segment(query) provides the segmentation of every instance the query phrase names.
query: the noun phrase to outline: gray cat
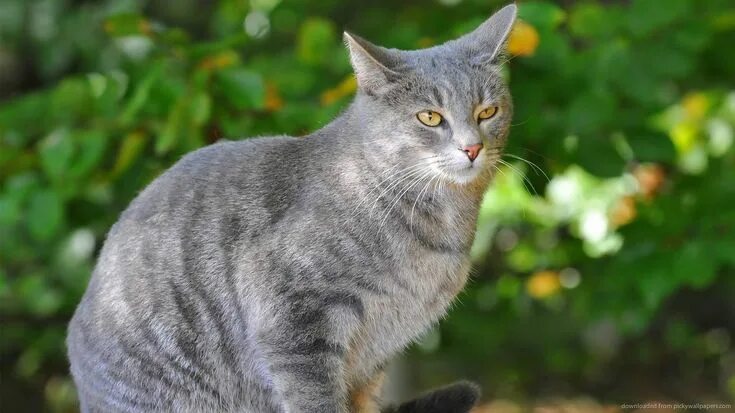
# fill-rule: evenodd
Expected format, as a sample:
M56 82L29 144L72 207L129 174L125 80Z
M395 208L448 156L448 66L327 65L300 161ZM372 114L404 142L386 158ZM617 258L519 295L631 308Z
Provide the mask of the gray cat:
M440 319L467 280L478 207L504 145L512 116L511 98L499 72L501 50L516 16L516 6L506 6L469 35L429 49L404 51L379 47L345 32L359 91L346 111L326 127L304 138L274 137L219 143L189 154L151 183L130 205L110 231L85 294L71 322L67 339L71 368L84 412L380 412L378 392L385 364ZM467 411L478 395L471 385L457 385L400 406L390 411Z

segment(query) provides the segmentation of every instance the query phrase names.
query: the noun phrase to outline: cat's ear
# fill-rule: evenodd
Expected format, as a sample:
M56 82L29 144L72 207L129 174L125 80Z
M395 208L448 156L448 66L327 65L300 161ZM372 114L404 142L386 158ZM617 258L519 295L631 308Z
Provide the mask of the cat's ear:
M359 88L369 94L377 94L399 76L398 69L401 63L399 52L395 50L390 50L373 44L368 41L348 32L344 32L344 40L349 50L351 63L353 67Z
M472 32L460 38L457 43L462 53L468 54L473 63L480 66L494 64L504 47L517 16L517 7L514 3L504 7L493 15Z

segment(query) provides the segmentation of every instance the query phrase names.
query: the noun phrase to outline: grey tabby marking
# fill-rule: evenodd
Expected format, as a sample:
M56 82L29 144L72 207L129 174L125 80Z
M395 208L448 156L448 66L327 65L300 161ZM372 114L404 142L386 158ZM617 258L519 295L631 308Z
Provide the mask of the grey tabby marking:
M505 143L512 115L511 98L499 73L499 53L515 18L516 6L506 6L469 35L432 48L409 51L382 48L345 32L360 90L347 110L326 127L302 138L273 137L215 144L187 155L143 190L111 228L86 292L70 324L67 343L72 372L84 412L377 412L382 366L441 318L466 281L479 203ZM456 411L466 411L478 396L474 389L453 388L399 408L400 412L428 409L426 400L457 400ZM442 122L434 127L420 123L416 113L428 110L443 116ZM484 107L498 107L495 117L478 122L477 111ZM463 148L484 144L474 162Z

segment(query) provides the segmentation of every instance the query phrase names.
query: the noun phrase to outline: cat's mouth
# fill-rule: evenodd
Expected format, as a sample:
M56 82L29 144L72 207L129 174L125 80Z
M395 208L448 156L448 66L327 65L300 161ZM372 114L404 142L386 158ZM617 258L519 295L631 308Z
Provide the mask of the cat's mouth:
M454 174L456 182L460 184L468 184L475 180L480 174L480 169L476 166L471 166L464 169L455 172Z
M470 183L479 177L486 166L486 159L479 157L473 161L464 160L459 162L454 162L453 164L446 167L444 173L457 184L465 185Z

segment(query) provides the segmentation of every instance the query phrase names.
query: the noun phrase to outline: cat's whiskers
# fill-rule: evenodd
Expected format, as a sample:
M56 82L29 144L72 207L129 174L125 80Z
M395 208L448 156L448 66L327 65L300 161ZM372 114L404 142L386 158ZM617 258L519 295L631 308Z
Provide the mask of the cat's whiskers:
M498 167L496 163L492 163L494 164L492 165L495 170L505 177L507 177L507 176L503 170L499 167Z
M541 153L538 152L528 148L522 148L525 152L529 152L541 157L542 158L548 161L550 160L550 159Z
M384 183L399 174L403 173L407 173L411 170L420 168L420 167L424 166L425 162L419 162L403 169L397 171L395 170L399 165L397 164L389 168L378 176L381 177L386 174L390 174L389 175L377 183L373 185L371 189L364 195L361 198L360 203L359 201L352 212L351 216L355 216L354 215L362 204L368 199L370 195ZM420 161L424 161L428 159L436 158L438 156L430 156L425 158L420 159Z
M436 166L436 161L429 161L421 165L417 168L412 170L404 175L397 178L384 189L375 199L370 209L369 213L371 216L374 209L375 209L380 199L390 191L394 189L399 185L407 180L411 179L424 172L424 168L429 169L434 166Z
M398 177L387 185L378 195L374 200L372 204L369 213L370 217L377 206L380 199L396 188L402 183L415 177L421 174L425 171L426 166L422 165L422 167L413 170L403 175Z
M521 161L529 165L537 174L538 175L539 173L545 177L548 183L549 181L550 183L550 178L544 171L544 170L535 163L529 160L519 156L513 154L507 153L505 155Z
M509 168L510 169L520 177L521 177L525 185L526 183L530 186L533 191L535 195L539 195L532 183L525 175L525 174L516 167L510 163L499 158L497 162Z
M396 195L393 200L389 205L389 207L385 213L383 219L382 219L378 228L378 232L379 234L383 226L389 217L394 207L399 203L403 196L409 192L412 188L418 184L424 179L430 176L435 173L431 168L427 168L422 173L412 179L409 184Z
M496 165L498 164L493 164L493 167L504 176L507 176L503 170ZM525 208L521 210L522 212L522 216L525 218L527 216L527 212ZM525 184L524 187L525 189Z

